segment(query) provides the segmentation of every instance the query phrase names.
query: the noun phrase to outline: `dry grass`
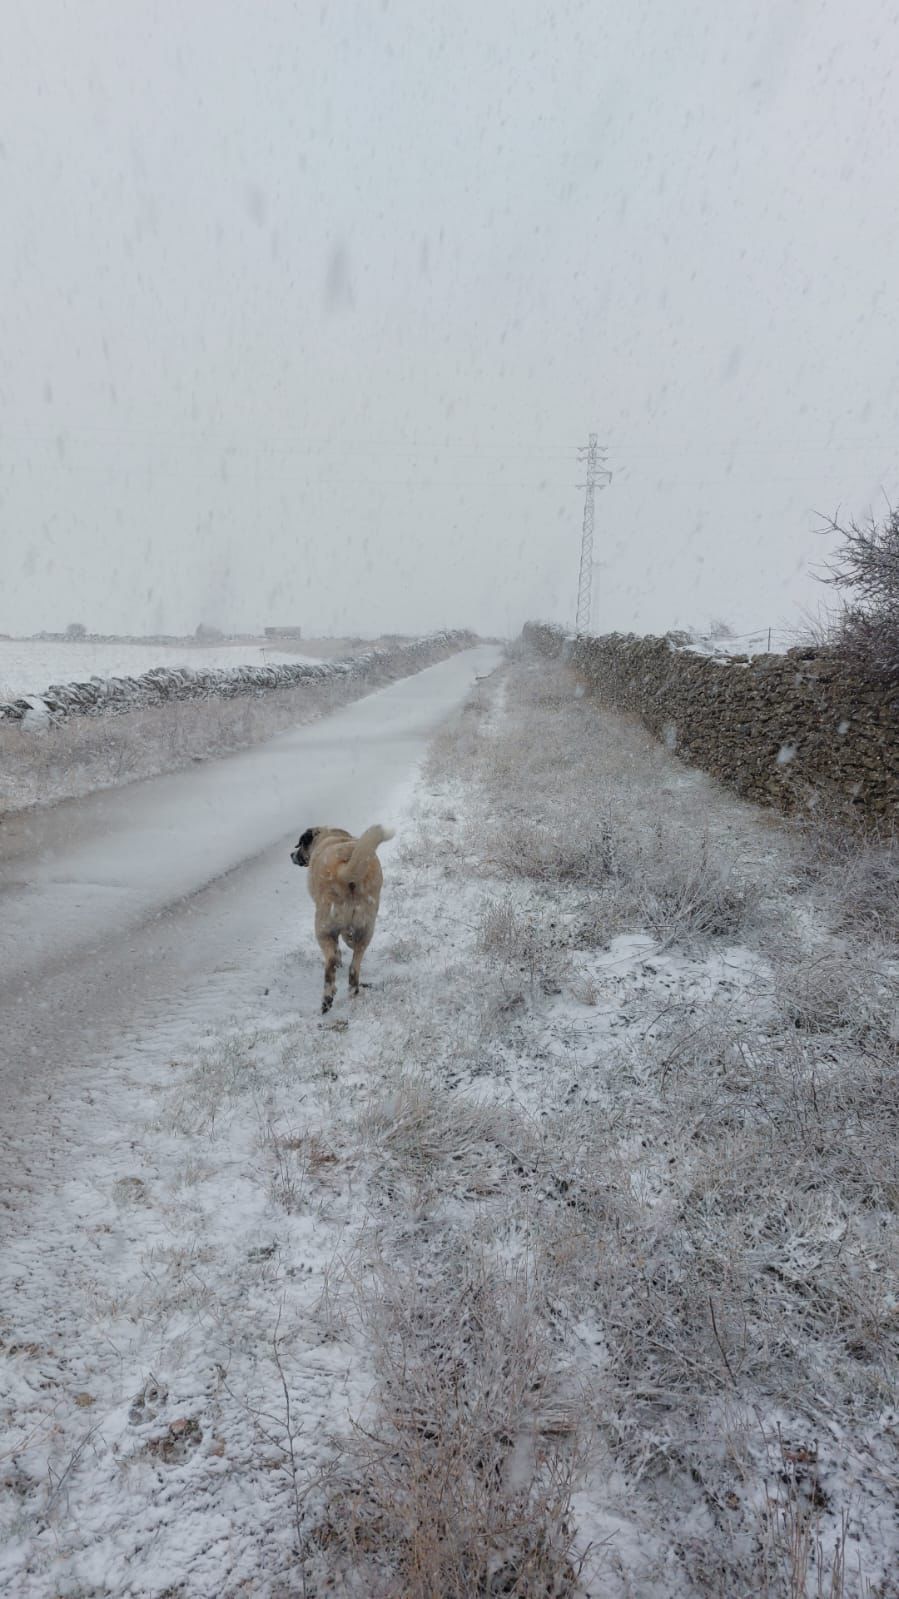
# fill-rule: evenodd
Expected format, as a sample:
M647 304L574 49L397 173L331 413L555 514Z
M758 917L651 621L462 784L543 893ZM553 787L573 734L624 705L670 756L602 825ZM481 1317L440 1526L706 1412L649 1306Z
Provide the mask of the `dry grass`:
M579 1592L572 1497L583 1463L583 1442L570 1363L560 1358L542 1290L528 1257L499 1257L457 1211L467 1205L507 1208L514 1173L534 1139L507 1106L448 1093L439 1075L396 1069L383 1076L348 1129L368 1170L368 1222L354 1264L356 1319L376 1377L370 1405L341 1443L332 1466L308 1484L302 1550L304 1591L427 1599L480 1599L487 1595L564 1599Z
M232 1107L254 1093L259 1085L254 1053L261 1035L242 1036L233 1033L224 1035L197 1052L189 1070L180 1079L177 1089L168 1098L157 1125L160 1129L190 1136L214 1134L217 1122L226 1119Z
M94 790L182 769L195 761L232 753L327 712L353 697L354 690L339 680L274 691L262 696L175 702L114 715L70 718L39 731L29 731L16 724L0 724L0 813L83 795Z
M873 950L855 946L840 949L827 946L822 950L797 954L794 959L777 967L775 982L778 1002L786 1021L807 1034L847 1034L858 1041L888 1052L899 1047L899 971L897 965Z
M370 1182L389 1207L401 1198L416 1216L432 1213L449 1188L462 1198L480 1198L500 1192L508 1174L509 1143L515 1136L506 1109L470 1096L448 1099L437 1078L401 1069L387 1076L354 1124L364 1150L368 1151L375 1168ZM465 1051L456 1051L455 1058L460 1061Z
M562 936L540 915L529 915L518 911L509 899L487 901L482 911L478 927L478 948L489 962L521 976L531 996L558 992L567 965Z
M536 820L520 819L492 829L484 856L489 864L505 875L529 879L551 888L560 883L600 889L619 878L622 864L615 845L611 819L582 818L576 826L551 831Z
M571 1501L579 1461L577 1413L554 1373L553 1352L527 1275L492 1267L457 1240L447 1240L441 1264L426 1275L381 1268L376 1291L367 1294L364 1311L379 1381L373 1414L358 1426L327 1486L326 1504L306 1540L306 1564L313 1572L325 1554L328 1571L344 1593L415 1599L477 1599L500 1594L512 1599L563 1599L578 1592Z
M891 861L843 846L810 874L787 826L757 814L678 765L640 730L578 698L564 672L523 662L509 675L503 717L483 695L442 741L429 774L434 785L462 783L472 815L464 849L446 862L447 873L493 879L474 929L479 955L498 971L535 971L557 940L573 994L608 1011L607 995L578 971L578 960L618 933L648 932L682 964L742 941L756 950L756 961L711 1000L690 980L654 1002L652 982L635 984L626 1030L555 1077L547 1072L530 1128L514 1117L495 1142L516 1152L495 1188L485 1235L527 1249L542 1289L541 1312L556 1329L594 1327L590 1410L613 1472L623 1476L696 1593L815 1599L880 1595L851 1555L896 1468L883 1418L897 1402L893 1239L899 1198L896 952L885 945L893 888ZM545 1034L545 997L538 986L512 1047L536 1054ZM439 1216L440 1189L453 1170L445 1158L427 1212ZM847 1439L860 1455L847 1467Z
M758 886L740 881L730 863L721 863L707 838L687 846L658 826L643 858L631 862L631 876L638 886L638 921L658 939L661 948L676 946L690 950L704 947L713 939L734 941L747 936L759 904Z
M899 945L899 838L894 831L886 831L879 837L861 833L853 818L844 816L809 817L798 829L802 844L804 865L809 879L815 886L817 903L825 920L835 931Z
M603 818L586 818L578 835L563 822L558 829L514 820L489 832L483 857L492 870L538 884L551 895L559 886L576 888L583 894L585 916L581 926L593 945L606 945L621 931L643 930L657 937L660 948L698 949L717 938L734 940L748 932L759 901L755 885L739 881L729 864L721 863L707 838L688 844L661 820L647 837L637 840L611 805Z
M827 1502L818 1476L818 1451L815 1445L790 1445L779 1433L773 1451L776 1488L767 1488L761 1520L760 1593L767 1599L845 1599L848 1576L852 1592L873 1598L873 1591L861 1576L857 1586L846 1566L850 1555L848 1518L843 1515L836 1538L825 1539L823 1509Z
M694 773L673 779L670 759L637 724L616 717L615 740L606 739L602 715L563 669L542 664L518 666L508 682L509 714L501 729L496 726L486 694L475 695L456 724L446 730L432 752L429 775L433 783L470 778L479 811L466 837L466 858L485 874L533 885L550 907L561 890L577 896L580 934L588 945L605 946L619 933L642 931L657 937L661 948L702 949L715 940L735 941L750 936L760 908L760 863L744 858L732 833L697 830L697 813L707 781Z

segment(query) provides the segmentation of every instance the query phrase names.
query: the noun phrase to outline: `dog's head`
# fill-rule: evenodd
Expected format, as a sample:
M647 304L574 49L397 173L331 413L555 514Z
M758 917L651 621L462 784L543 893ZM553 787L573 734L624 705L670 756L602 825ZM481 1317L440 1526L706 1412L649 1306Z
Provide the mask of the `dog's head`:
M314 841L323 829L316 827L307 829L300 838L296 846L291 852L291 860L296 866L307 867Z

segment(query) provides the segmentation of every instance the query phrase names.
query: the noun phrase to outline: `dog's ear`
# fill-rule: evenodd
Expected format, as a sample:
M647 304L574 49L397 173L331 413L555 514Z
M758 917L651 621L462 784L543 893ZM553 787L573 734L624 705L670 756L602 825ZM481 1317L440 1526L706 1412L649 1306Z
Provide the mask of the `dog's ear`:
M317 827L307 829L301 836L295 848L291 852L291 860L298 866L308 866L310 854L313 844L321 829Z

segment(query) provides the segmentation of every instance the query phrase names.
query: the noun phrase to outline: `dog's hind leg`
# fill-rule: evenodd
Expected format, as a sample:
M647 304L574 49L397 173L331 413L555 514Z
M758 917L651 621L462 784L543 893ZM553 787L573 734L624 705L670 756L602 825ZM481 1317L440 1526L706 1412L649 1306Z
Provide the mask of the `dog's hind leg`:
M336 976L340 961L340 956L337 935L323 933L318 936L318 941L325 959L324 986L322 1005L322 1014L326 1014L332 1006L336 991Z
M360 971L362 958L371 939L367 938L363 940L354 939L353 946L353 955L349 970L349 990L352 997L358 996L360 985Z

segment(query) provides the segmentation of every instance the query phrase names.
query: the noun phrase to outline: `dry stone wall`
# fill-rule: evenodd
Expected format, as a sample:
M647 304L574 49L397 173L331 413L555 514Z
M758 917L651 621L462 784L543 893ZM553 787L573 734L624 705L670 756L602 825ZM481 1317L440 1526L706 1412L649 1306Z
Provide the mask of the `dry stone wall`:
M895 822L899 805L899 685L868 680L832 651L801 648L782 655L709 657L678 647L671 639L617 635L575 638L548 624L526 624L523 633L526 644L543 655L565 659L593 694L612 707L635 715L674 752L751 799L789 811L824 806L844 809L849 803L866 823Z
M99 678L52 686L43 693L0 704L0 722L28 724L37 718L56 723L74 715L94 716L123 713L171 702L258 696L277 690L337 681L358 687L360 691L413 673L475 643L474 634L457 630L438 633L385 649L370 650L341 660L260 666L250 665L217 669L199 669L160 667L136 677Z

